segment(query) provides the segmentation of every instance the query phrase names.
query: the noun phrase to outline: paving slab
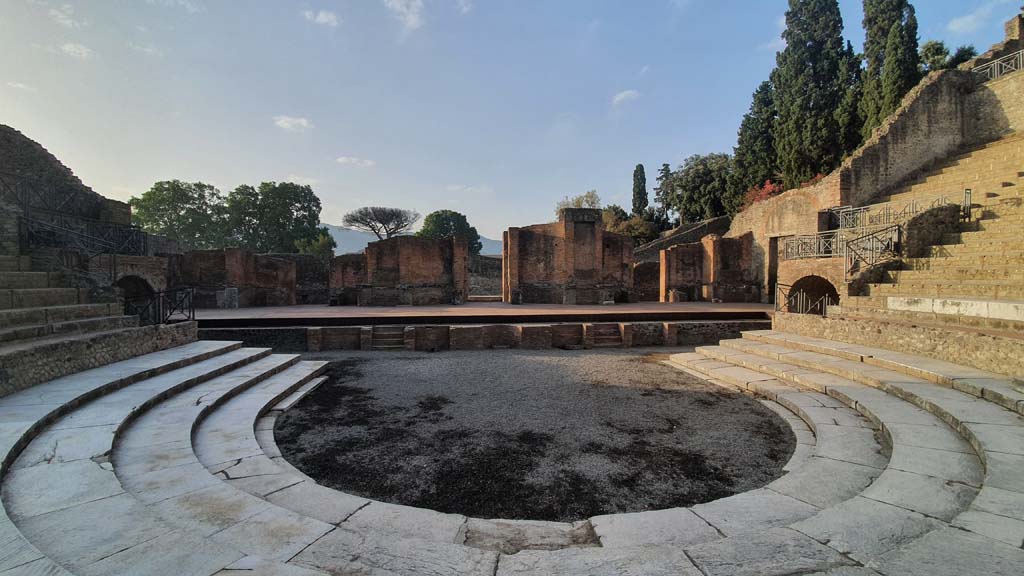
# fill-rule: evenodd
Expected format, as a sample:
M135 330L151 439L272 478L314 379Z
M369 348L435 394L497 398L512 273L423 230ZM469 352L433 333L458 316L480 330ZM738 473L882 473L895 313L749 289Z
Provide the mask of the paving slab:
M253 556L247 556L214 574L214 576L325 576L325 573L296 566L267 560Z
M688 555L705 576L787 576L793 574L804 574L853 564L853 562L832 549L799 532L784 528L777 528L739 538L728 538L687 548Z
M609 548L561 550L556 552L535 552L525 551L514 555L501 557L497 567L496 576L546 576L556 574L570 576L703 576L680 548L639 547L634 548Z
M402 537L394 534L369 531L354 531L338 527L296 555L289 563L334 574L390 574L406 576L450 576L456 574L468 576L494 576L498 553L480 550L460 545Z
M975 454L974 450L967 441L957 433L943 423L941 427L931 424L918 424L894 423L886 420L885 428L890 434L893 445L922 448L926 448L956 452L967 454Z
M953 527L929 533L905 546L889 552L873 560L869 566L887 576L963 576L967 575L1004 576L1019 576L1024 570L1024 550Z
M884 469L888 463L888 458L881 453L881 448L875 436L875 430L867 428L830 425L819 425L816 427L817 439L816 456L830 458L880 469Z
M440 513L436 511L375 501L371 501L369 505L361 508L344 522L342 527L348 530L360 530L390 533L397 537L414 538L436 542L451 543L458 541L467 518L461 515Z
M558 550L568 548L583 548L600 546L590 522L585 521L570 523L522 520L491 520L468 518L464 528L464 544L478 549L495 551L504 554L514 554L524 550Z
M762 531L776 527L784 526L811 516L819 511L817 507L765 488L746 492L704 504L693 506L691 510L726 536L732 536Z
M910 510L947 522L951 521L955 516L968 508L978 493L978 489L961 483L890 468L882 473L861 495L868 498Z
M710 541L722 537L720 533L692 511L686 508L673 508L664 510L597 516L589 519L604 548L619 548L658 545L685 546Z
M986 457L987 474L985 480L985 486L1004 489L1024 494L1024 456L994 452L987 452Z
M131 476L122 476L121 481L124 487L144 503L152 504L197 490L217 485L220 481L209 474L205 468L199 463L193 463L154 471Z
M269 507L264 510L212 535L212 540L248 554L285 562L329 532L334 530L335 526L275 507Z
M113 472L90 460L85 460L12 470L3 482L4 505L11 518L16 521L120 494L124 491Z
M812 456L802 466L767 485L769 489L820 508L824 508L835 505L860 493L871 485L881 472L877 468L849 462Z
M87 435L78 430L47 430L36 436L20 454L12 466L12 470L44 464L62 463L91 458L108 452L112 444L116 425L111 425L92 430Z
M204 536L208 536L230 527L267 509L270 505L265 501L222 484L212 486L163 500L150 508L155 514L176 526Z
M976 510L971 510L961 514L952 522L954 526L1006 543L1019 548L1024 547L1024 521Z
M369 504L369 500L348 494L316 484L308 480L301 482L269 494L266 498L271 503L294 512L332 524L338 524L344 521L361 508Z
M37 546L47 551L48 557L72 569L77 569L117 552L171 532L173 527L154 518L143 505L129 495L122 494L51 512L43 515L24 519L19 524L19 528L25 536Z
M973 509L991 513L1024 521L1024 493L1006 490L985 485L971 504Z
M0 575L7 576L72 576L72 574L59 565L47 558L40 558L35 560L1 572Z
M221 546L201 537L182 531L174 531L106 557L102 560L84 567L77 571L78 576L108 576L112 574L130 574L134 576L166 576L172 574L203 576L213 574L244 557L241 553Z
M942 528L947 524L892 505L861 497L854 498L827 509L812 517L794 524L790 527L862 563L866 563L872 558L902 545L928 532Z
M918 448L914 450L901 450L893 452L890 458L889 467L895 469L934 477L965 484L975 487L980 487L983 479L983 468L977 455L924 448Z

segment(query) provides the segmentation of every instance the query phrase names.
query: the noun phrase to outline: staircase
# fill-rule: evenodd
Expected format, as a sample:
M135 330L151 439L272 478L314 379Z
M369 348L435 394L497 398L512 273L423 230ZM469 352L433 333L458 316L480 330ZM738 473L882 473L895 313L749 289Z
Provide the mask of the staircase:
M62 274L33 270L28 256L0 256L0 390L8 393L72 373L195 340L195 326L190 324L172 327L140 327L137 316L125 316L120 303L90 301L88 291L68 286Z
M584 324L584 339L588 348L619 348L623 347L623 342L621 328L619 324L615 323L602 323L598 324Z
M405 326L372 326L372 350L390 351L397 350L405 350L405 345L404 334Z

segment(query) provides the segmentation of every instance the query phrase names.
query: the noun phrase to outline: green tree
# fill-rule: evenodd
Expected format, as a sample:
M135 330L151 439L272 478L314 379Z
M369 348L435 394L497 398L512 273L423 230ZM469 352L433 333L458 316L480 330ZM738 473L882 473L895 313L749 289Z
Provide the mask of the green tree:
M606 230L611 230L621 222L628 219L630 216L621 206L614 204L606 206L602 210L602 219Z
M228 218L223 196L215 187L201 182L190 183L177 180L157 182L139 197L133 197L130 201L133 222L149 233L165 236L176 241L183 250L223 248L228 224Z
M422 228L417 232L417 236L427 238L448 238L456 236L464 236L467 240L470 254L478 255L483 247L477 229L468 223L466 216L458 212L450 210L440 210L430 213L425 217Z
M748 189L776 177L778 172L773 133L776 116L773 87L769 81L763 81L753 94L752 102L749 110L744 116L739 129L737 144L734 150L734 178L729 187L740 196ZM734 204L726 207L732 214L738 209Z
M886 50L886 59L883 67L881 80L882 90L882 103L879 114L880 120L884 120L899 108L903 96L918 82L918 63L916 46L912 58L908 52L908 44L905 37L907 30L898 23L894 23L890 31L889 40Z
M633 172L632 210L633 215L641 216L649 203L646 185L646 178L643 164L637 164Z
M964 45L957 48L955 52L951 55L948 49L942 41L930 40L921 45L919 54L921 74L925 74L937 70L955 68L977 56L977 50L972 45Z
M777 55L777 66L772 78L776 93L777 121L775 125L775 148L784 183L788 187L793 187L819 173L826 173L837 166L842 156L840 132L835 116L845 91L840 85L839 72L847 50L842 36L843 24L837 0L790 0L786 17L787 27L783 34L788 46Z
M733 167L732 157L727 154L716 153L705 155L691 155L676 172L674 178L677 194L672 209L679 213L682 222L695 222L727 214L726 206L731 204L731 192L729 184Z
M897 68L905 78L894 79L894 85L909 85L906 90L912 88L918 80L917 53L917 22L913 6L906 0L864 0L864 19L863 24L865 32L864 55L866 62L863 84L863 96L860 103L860 112L863 119L862 136L866 140L886 117L883 110L886 97L882 79L883 71L887 57L889 37L893 25L900 25L901 42L904 61ZM900 100L905 91L898 96Z
M334 251L337 246L336 242L330 233L325 227L321 227L319 235L315 238L311 239L308 238L295 241L295 246L298 253L312 255L323 260L328 261L334 256Z
M286 182L262 182L257 189L248 185L239 186L227 196L227 206L233 239L239 246L261 253L293 253L298 250L296 243L302 241L315 241L323 231L320 225L321 202L310 186Z
M570 197L567 196L557 203L555 211L556 215L560 217L562 210L569 208L584 208L601 209L601 201L597 191L592 189L581 195Z
M634 215L626 219L618 221L608 231L632 237L636 245L642 244L658 238L659 232L657 225L654 223L643 219L643 217Z
M375 234L381 240L402 234L409 230L420 217L419 213L413 210L385 207L361 207L344 215L343 224L347 227Z
M863 119L859 109L859 104L863 96L863 90L861 58L854 50L852 44L848 41L839 72L839 83L843 93L839 106L835 112L835 119L839 129L840 143L840 149L844 156L850 154L858 148L863 141L862 136Z

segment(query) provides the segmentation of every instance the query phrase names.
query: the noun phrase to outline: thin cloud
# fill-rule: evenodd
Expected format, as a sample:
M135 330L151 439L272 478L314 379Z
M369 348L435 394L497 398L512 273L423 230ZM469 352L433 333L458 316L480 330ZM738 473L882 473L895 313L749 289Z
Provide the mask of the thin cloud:
M650 70L650 66L648 65L644 65L640 70L638 74L640 76L645 76Z
M8 87L27 92L34 92L36 91L35 87L19 82L13 81L9 81L5 83Z
M140 44L129 41L126 45L131 49L147 56L158 57L163 55L163 51L153 45L147 44Z
M315 178L292 174L291 174L286 177L285 181L301 185L313 186L319 183L319 180Z
M180 8L191 14L194 14L205 11L205 6L192 0L146 0L147 4L168 7Z
M280 115L273 118L274 124L278 127L284 130L294 132L303 132L314 127L313 123L308 118L302 117L296 117L284 115Z
M618 93L613 96L611 103L613 107L617 107L622 104L638 99L640 96L640 92L634 89L630 89Z
M64 4L58 7L49 9L48 14L50 18L60 25L67 28L80 28L87 25L87 21L83 20L76 20L74 16L74 7L68 4Z
M772 40L762 44L756 48L760 51L765 51L778 52L784 50L787 45L786 41L782 38L782 34L786 29L786 16L783 14L776 19L775 23L778 30L778 35Z
M363 168L372 168L377 163L373 160L360 158L352 156L340 156L335 160L338 164L355 166Z
M984 26L988 21L997 7L1010 2L1010 0L994 0L982 5L972 12L953 19L948 23L947 27L950 32L957 34L967 34L975 32Z
M466 14L470 12L473 8L473 4L472 0L457 0L457 4L459 9L462 14Z
M60 46L60 51L73 58L81 60L87 60L92 58L96 54L93 50L81 44L75 43L66 43Z
M306 10L302 14L306 20L314 23L332 28L336 28L340 24L340 20L337 15L333 12L325 10L321 10L316 12L310 10Z
M408 31L416 30L423 26L424 22L422 17L423 5L423 0L383 0L384 5L392 14L397 19L403 24L404 28Z

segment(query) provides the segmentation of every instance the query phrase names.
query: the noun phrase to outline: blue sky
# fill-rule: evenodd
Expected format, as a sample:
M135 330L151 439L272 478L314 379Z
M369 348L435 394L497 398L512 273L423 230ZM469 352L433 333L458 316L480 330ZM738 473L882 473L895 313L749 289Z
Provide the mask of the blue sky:
M324 203L323 221L338 224L345 211L367 204L409 207L424 213L443 208L463 211L485 236L498 237L504 228L551 220L557 199L596 188L605 202L629 205L633 165L644 162L651 187L661 162L676 164L691 153L729 152L751 93L773 68L786 1L716 0L571 1L567 0L249 0L0 0L0 119L43 144L98 192L120 200L144 192L154 181L174 178L210 182L226 192L239 184L281 179L311 183ZM941 39L951 46L972 43L982 50L1002 38L1002 23L1017 11L1019 0L917 0L921 39ZM861 47L861 0L841 0L847 37Z

